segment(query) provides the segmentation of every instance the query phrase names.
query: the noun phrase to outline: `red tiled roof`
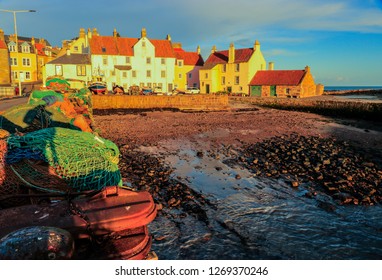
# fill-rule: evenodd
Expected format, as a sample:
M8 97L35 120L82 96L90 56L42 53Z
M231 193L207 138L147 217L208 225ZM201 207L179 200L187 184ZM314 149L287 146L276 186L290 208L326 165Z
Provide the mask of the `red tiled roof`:
M127 38L108 36L93 36L90 40L90 46L92 54L103 55L120 55L133 56L134 54L133 46L140 40L135 38ZM171 45L171 42L167 40L156 40L148 39L154 45L155 49L155 53L156 57L171 57L175 58L175 54Z
M0 49L7 49L7 46L4 41L0 40Z
M45 48L44 44L39 43L35 43L35 47L37 51L38 55L45 55L44 48Z
M305 70L260 70L262 71L257 71L255 75L252 79L249 85L287 85L294 86L300 84L305 73Z
M175 53L172 47L171 42L172 41L166 40L161 40L149 39L150 42L154 45L155 49L155 56L158 57L175 58Z
M204 62L204 61L201 55L196 52L187 52L185 51L181 48L174 48L175 54L177 59L181 59L184 61L184 65L190 65L199 66L203 66Z
M116 40L117 47L120 55L131 56L135 55L134 54L134 48L133 50L134 45L138 42L138 39L134 38L127 38L117 37Z
M219 51L215 52L210 55L205 63L206 64L223 64L228 63L228 50L223 50L225 51ZM252 55L254 51L252 48L247 48L243 49L235 49L235 61L234 63L248 62Z
M115 37L111 36L93 36L90 40L90 46L92 54L101 55L117 55L119 54L116 42L115 41Z

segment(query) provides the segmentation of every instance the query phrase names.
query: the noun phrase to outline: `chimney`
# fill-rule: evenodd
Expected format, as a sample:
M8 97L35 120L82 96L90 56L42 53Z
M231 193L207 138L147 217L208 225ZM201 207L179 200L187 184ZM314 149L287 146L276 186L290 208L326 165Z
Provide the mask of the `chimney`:
M70 49L69 47L66 51L66 55L69 56L71 55Z
M211 50L211 54L215 53L217 50L215 45L214 45Z
M305 72L309 73L310 71L310 67L308 66L305 67Z
M147 33L146 28L142 28L141 33L141 38L145 38L147 35Z
M274 62L269 62L268 70L274 70Z
M169 34L166 36L166 40L171 41L171 36Z
M197 47L197 54L199 55L201 53L201 49L199 45Z
M182 48L182 44L179 42L175 42L173 43L172 44L173 49L174 48L178 48L181 49Z
M5 39L4 32L1 28L0 30L0 40L5 42Z
M97 29L98 28L93 28L92 36L93 35L94 36L98 36L99 35Z
M114 28L113 33L113 37L119 37L118 34L117 30L115 29L117 28Z
M253 48L255 52L256 51L258 51L256 50L260 51L260 44L258 40L256 40Z
M229 48L228 57L228 63L234 63L235 61L235 50L234 43L231 43Z
M92 38L92 34L90 29L89 27L87 33L88 39L91 39Z
M79 38L84 39L86 34L85 33L85 29L84 28L80 28L79 34Z

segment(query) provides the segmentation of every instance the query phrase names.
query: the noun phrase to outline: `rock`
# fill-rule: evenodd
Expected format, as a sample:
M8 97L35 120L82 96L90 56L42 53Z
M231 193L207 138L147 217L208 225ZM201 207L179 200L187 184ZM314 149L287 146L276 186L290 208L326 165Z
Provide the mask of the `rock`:
M60 260L72 258L74 251L74 241L71 235L68 231L59 228L42 226L34 226L20 229L12 232L0 239L0 259L7 260L51 260L55 259Z
M299 186L299 182L297 181L292 181L291 184L292 187L297 188Z
M221 171L222 169L222 167L218 167L220 166L214 168L218 171Z
M241 177L238 173L235 177L235 179L239 180L240 178L241 180Z
M204 156L203 152L199 151L196 153L196 155L197 157L202 158Z

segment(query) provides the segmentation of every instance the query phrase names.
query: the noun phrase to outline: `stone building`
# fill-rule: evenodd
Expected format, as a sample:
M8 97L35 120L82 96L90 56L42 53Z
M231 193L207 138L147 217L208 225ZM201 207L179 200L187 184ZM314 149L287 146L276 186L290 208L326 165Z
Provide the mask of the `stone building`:
M284 97L297 98L315 96L323 94L324 86L320 84L315 84L314 79L310 71L310 67L306 66L304 70L273 70L273 65L271 62L270 65L269 70L262 71L258 71L254 76L249 84L249 96L276 97Z

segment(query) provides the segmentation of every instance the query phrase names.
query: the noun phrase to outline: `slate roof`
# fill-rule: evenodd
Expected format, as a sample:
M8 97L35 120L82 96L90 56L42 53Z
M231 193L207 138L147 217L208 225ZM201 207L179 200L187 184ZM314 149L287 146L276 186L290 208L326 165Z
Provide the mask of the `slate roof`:
M208 68L208 65L224 64L228 63L228 55L229 51L228 50L225 50L221 51L217 51L211 54L206 61L205 64ZM237 63L248 62L252 55L254 51L253 48L246 48L244 49L235 49L235 59L234 63Z
M91 63L89 55L85 54L72 54L68 55L66 54L64 55L59 57L47 63L48 64L72 64L77 65L82 64L80 65L86 64L90 65Z
M174 48L175 54L177 59L181 59L184 61L184 65L201 66L205 65L204 64L204 61L201 55L196 52L187 52L185 51L181 48Z
M256 85L281 85L296 86L300 84L306 72L305 70L261 70L256 72L249 85L255 86Z
M18 36L18 39L19 43L25 42L29 42L27 43L31 44L32 39L33 38L29 37ZM5 35L5 41L8 42L10 41L10 35ZM45 39L44 39L46 46L51 46L51 44ZM34 39L36 40L34 41L39 42L39 39L37 38Z
M136 38L128 38L108 36L93 36L90 40L90 45L91 53L97 55L115 55L134 56L134 51L133 46L140 40ZM175 58L175 54L170 41L166 40L162 40L148 39L154 45L155 49L155 53L156 57Z

